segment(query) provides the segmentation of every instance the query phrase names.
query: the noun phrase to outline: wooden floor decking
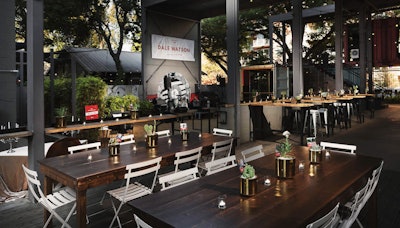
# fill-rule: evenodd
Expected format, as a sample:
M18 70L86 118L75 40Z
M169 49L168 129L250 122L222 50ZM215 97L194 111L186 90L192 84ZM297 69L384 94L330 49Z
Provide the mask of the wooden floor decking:
M322 140L352 144L357 145L357 153L383 158L385 162L380 180L377 188L378 194L378 226L383 228L400 227L400 164L400 123L400 105L389 105L388 108L376 111L374 119L371 119L366 115L365 123L361 124L354 121L351 129L341 129L335 128L335 135L328 137L322 136ZM35 205L26 198L21 198L10 202L0 203L0 227L43 227L43 208L39 205ZM111 207L109 198L106 198L102 206L98 203L106 190L110 188L120 187L120 183L115 182L112 186L107 186L88 190L88 213L92 214L89 218L90 222L87 227L108 227L114 214ZM259 144L263 144L265 153L273 153L276 143L276 141L258 141L245 144L239 145L237 151L250 146ZM120 217L124 223L124 227L134 227L133 217L128 207L124 207ZM363 212L360 217L365 227L371 227L364 223ZM75 225L75 216L72 217L69 223ZM299 139L293 136L294 143L298 143ZM54 220L54 227L58 227L59 223Z

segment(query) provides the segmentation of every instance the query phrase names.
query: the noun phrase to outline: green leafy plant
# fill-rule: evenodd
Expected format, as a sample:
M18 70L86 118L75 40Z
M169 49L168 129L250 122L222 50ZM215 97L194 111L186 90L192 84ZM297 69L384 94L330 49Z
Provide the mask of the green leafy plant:
M55 116L59 117L63 117L67 116L68 112L68 108L64 106L60 107L55 109Z
M156 129L156 120L154 120L154 125L148 124L146 124L144 125L144 129L147 135L155 135Z
M251 179L255 177L255 171L254 167L248 164L246 164L244 168L242 173L241 178L247 179Z
M292 145L289 141L290 132L289 131L285 131L284 133L283 131L283 136L285 137L285 141L281 143L276 146L277 153L276 156L286 157L291 151L292 147Z
M154 106L150 101L146 100L140 100L139 105L139 111L141 116L147 116L151 114L152 114Z

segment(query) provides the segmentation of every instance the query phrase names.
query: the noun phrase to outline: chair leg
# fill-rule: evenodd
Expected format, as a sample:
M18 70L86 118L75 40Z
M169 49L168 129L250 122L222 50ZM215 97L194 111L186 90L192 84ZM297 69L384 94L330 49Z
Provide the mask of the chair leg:
M113 200L111 199L113 209L115 214L111 223L109 227L110 228L111 228L115 221L116 220L117 220L119 227L122 228L122 226L118 215L120 210L122 207L123 203L121 202L117 210L116 208Z

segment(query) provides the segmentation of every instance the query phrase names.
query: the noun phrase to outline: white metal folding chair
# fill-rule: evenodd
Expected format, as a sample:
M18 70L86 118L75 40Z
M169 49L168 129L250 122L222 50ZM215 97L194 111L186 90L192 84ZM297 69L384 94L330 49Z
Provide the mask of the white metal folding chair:
M331 150L337 152L346 152L348 153L355 154L357 147L356 145L343 144L339 143L325 142L321 142L320 144L322 148L322 149L326 149Z
M370 186L368 187L366 201L368 200L373 193L374 192L379 180L381 172L383 167L384 161L382 161L380 166L373 171L371 178Z
M265 156L264 152L261 150L263 150L263 146L262 145L258 145L241 151L242 156L245 163L249 162L262 157Z
M145 222L135 214L134 213L134 217L137 227L138 228L153 228Z
M68 147L68 151L70 154L74 154L73 153L85 150L94 149L99 149L101 144L100 142L93 142L95 143L90 143L74 146L72 146Z
M339 207L339 202L332 210L325 215L319 219L307 225L306 228L329 228L336 227L338 223L340 220L340 218L337 212Z
M111 200L113 209L115 213L115 215L112 220L110 227L114 224L115 220L117 220L120 228L122 226L118 214L124 204L129 201L151 194L153 191L156 180L157 175L159 170L162 157L158 157L153 159L142 162L134 163L126 166L127 173L125 175L126 185L122 187L108 191L107 192L108 194L119 201L121 202L117 209L113 200ZM150 186L147 186L137 181L131 183L131 178L136 178L142 176L154 173L154 177Z
M357 218L360 212L363 208L366 202L366 198L368 198L368 187L370 186L372 179L369 179L365 186L357 192L356 193L351 201L346 203L345 206L346 207L351 211L350 216L347 218L343 218L339 227L350 228L354 222L355 221L358 223L359 227L363 227L362 223Z
M135 143L134 136L133 134L126 134L128 135L123 135L121 139L120 145L132 144Z
M68 223L68 221L72 215L75 210L76 206L76 197L75 193L72 189L68 188L63 189L48 195L44 195L41 189L41 184L39 179L38 181L38 176L37 172L29 169L22 164L23 169L28 182L28 186L29 190L37 202L41 204L50 214L50 215L43 227L47 227L53 217L54 217L62 223L62 227L72 227ZM64 220L55 210L68 204L72 204L71 210L69 212L66 218Z
M169 137L170 135L170 130L164 130L160 131L157 131L156 134L157 134L159 138Z
M235 155L231 155L231 156L226 157L205 163L205 167L207 168L207 171L206 176L211 175L225 170L237 166L236 160L236 156Z
M199 174L198 169L198 165L199 159L201 155L202 147L199 147L185 151L175 153L175 158L174 163L175 167L174 171L164 174L159 174L159 181L162 186L163 190L185 183L198 178Z
M213 148L211 152L211 158L205 161L199 163L199 165L198 165L201 170L202 171L207 172L208 168L204 165L208 162L213 161L217 159L221 159L222 158L227 157L230 155L232 147L233 139L228 139L223 141L215 142L213 144ZM219 164L219 166L224 166L224 164ZM219 168L217 167L213 167L213 169Z
M233 132L232 130L217 128L213 128L213 135L229 136L232 136Z
M176 172L168 174L161 176L159 176L159 182L161 185L161 191L162 191L184 184L190 182L199 178L199 174L198 167L194 167L192 168L191 168Z

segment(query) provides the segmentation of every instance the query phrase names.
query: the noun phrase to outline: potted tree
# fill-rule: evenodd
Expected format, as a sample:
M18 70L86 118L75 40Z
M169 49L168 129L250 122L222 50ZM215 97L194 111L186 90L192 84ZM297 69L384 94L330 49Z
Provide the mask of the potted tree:
M60 107L55 109L55 122L56 120L55 127L58 128L65 128L67 125L67 115L68 109L65 107Z

